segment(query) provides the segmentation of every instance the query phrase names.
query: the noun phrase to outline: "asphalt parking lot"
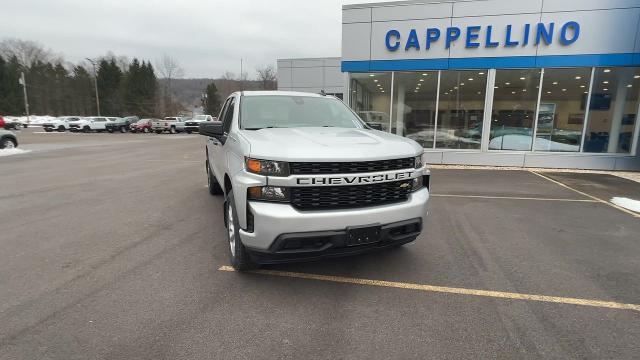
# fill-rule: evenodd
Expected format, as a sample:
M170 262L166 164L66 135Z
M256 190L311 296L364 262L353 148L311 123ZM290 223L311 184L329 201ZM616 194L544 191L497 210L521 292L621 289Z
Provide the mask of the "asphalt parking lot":
M208 196L204 166L204 139L197 135L113 134L43 134L30 128L18 134L23 147L32 152L0 158L0 359L300 359L389 359L472 359L487 358L638 359L640 345L640 217L603 202L615 186L615 178L513 171L433 169L429 220L424 233L413 243L391 251L319 262L269 266L255 273L242 274L229 271L221 198ZM639 183L625 183L625 193L638 194Z

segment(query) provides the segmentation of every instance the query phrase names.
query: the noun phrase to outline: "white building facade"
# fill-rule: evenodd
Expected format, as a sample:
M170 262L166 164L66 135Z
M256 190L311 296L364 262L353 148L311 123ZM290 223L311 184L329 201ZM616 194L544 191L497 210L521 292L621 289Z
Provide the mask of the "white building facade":
M344 99L365 121L379 124L384 130L414 139L423 145L431 163L622 170L640 170L638 151L640 91L640 0L482 0L450 1L412 1L343 6L341 76ZM305 88L305 71L291 65L289 73L281 74L280 60L279 65L279 80L297 90ZM312 84L321 84L317 74Z

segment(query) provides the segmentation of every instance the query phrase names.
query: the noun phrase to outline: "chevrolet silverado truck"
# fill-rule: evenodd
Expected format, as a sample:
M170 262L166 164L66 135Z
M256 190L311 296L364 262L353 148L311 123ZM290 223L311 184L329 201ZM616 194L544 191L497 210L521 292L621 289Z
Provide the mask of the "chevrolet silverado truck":
M166 131L173 134L180 132L184 127L184 121L182 117L166 117L161 120L156 120L152 121L151 125L151 129L158 134L160 134Z
M78 121L82 118L78 116L61 116L63 117L58 117L50 121L48 121L42 124L43 129L47 132L52 132L54 131L63 132L69 129L69 123L74 121Z
M331 96L292 92L246 92L234 92L224 103L218 122L204 122L199 125L199 133L207 137L205 166L210 194L225 196L223 211L231 265L240 272L266 264L348 255L402 245L412 241L421 233L426 219L430 173L423 160L423 148L415 141L371 128L340 100Z
M121 118L108 118L111 120L105 125L105 129L110 133L118 131L122 133L126 133L130 129L130 125L135 123L140 120L137 116L129 116Z

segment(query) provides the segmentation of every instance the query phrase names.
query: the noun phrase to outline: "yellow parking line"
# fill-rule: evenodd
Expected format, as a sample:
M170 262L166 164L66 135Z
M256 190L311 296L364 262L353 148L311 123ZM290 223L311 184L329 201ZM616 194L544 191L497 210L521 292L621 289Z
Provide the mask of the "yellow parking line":
M577 199L555 198L548 198L526 197L521 197L499 196L492 196L470 195L446 194L430 194L430 196L437 197L444 197L467 198L494 199L526 200L545 201L554 201L577 202L597 202L596 200L588 199Z
M295 278L351 284L395 288L432 292L485 297L508 299L536 301L543 302L616 309L640 311L640 305L596 300L539 295L482 290L439 286L376 280L345 277L283 271L261 269L252 271L250 273L283 277ZM222 266L217 270L228 272L236 271L230 266Z
M529 171L532 173L541 177L558 185L573 191L589 198L593 199L594 201L602 203L609 206L626 213L636 218L640 218L640 214L634 212L594 196L573 188L559 181L553 179L549 177L534 171Z

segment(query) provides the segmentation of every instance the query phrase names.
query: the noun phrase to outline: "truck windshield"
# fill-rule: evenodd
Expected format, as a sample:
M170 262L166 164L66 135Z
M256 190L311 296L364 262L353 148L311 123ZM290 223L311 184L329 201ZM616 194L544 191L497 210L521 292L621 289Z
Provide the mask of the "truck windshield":
M349 110L345 104L335 98L303 96L286 96L275 95L271 96L246 96L242 99L240 112L241 116L240 123L243 129L250 130L257 130L265 128L321 127L364 128L362 122Z

